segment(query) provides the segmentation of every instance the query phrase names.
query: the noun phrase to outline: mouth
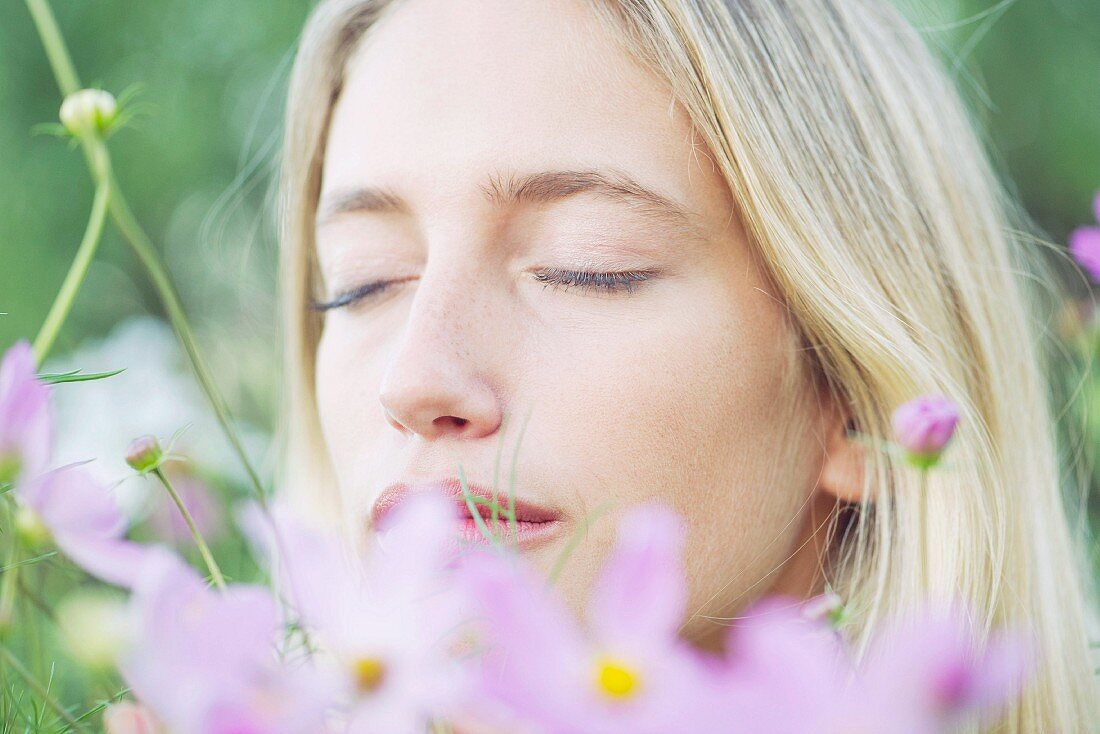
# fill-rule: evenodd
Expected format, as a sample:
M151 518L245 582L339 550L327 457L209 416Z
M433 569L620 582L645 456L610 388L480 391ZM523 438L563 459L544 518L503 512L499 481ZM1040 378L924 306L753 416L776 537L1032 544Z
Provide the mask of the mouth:
M376 531L383 526L390 513L405 499L412 494L426 491L438 493L454 502L456 521L455 531L459 541L477 544L490 544L494 538L504 545L515 545L524 551L549 541L561 532L564 523L560 512L517 497L509 497L507 493L495 493L484 487L467 481L468 497L460 480L453 478L412 484L400 482L389 485L373 503L370 520L371 528Z

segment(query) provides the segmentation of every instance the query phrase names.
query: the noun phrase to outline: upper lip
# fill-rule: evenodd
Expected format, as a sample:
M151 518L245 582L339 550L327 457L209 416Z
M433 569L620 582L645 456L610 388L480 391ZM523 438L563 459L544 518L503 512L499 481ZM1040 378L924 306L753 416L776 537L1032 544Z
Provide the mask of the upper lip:
M387 514L412 492L429 491L437 492L454 500L461 513L469 513L461 481L456 477L450 477L445 479L395 482L386 487L373 503L371 514L371 526L376 529ZM542 523L551 522L561 519L561 513L554 510L517 497L509 497L508 492L503 490L495 492L481 485L467 481L466 486L471 495L487 500L495 500L500 507L499 516L504 521L509 507L514 507L516 522ZM482 504L474 505L484 519L492 516L492 507Z

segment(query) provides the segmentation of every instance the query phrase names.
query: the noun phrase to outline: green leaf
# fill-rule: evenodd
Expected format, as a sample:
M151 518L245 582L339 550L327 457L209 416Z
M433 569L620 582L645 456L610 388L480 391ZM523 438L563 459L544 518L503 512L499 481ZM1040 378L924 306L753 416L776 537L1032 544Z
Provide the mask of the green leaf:
M82 374L80 369L64 373L48 374L39 375L38 379L49 384L55 384L71 382L77 382L98 380L108 378L119 374L125 371L125 367L114 371L106 372Z
M61 123L40 123L32 126L30 132L32 136L39 135L49 135L61 138L67 138L71 136L68 130Z

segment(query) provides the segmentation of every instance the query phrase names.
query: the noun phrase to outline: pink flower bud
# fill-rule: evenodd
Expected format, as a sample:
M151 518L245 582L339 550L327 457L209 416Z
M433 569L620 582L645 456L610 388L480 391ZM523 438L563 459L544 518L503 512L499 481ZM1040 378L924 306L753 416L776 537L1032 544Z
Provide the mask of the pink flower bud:
M892 415L892 426L898 442L907 452L909 461L919 468L926 469L937 463L944 449L952 438L959 419L958 407L944 395L925 395L909 401L897 408Z
M1069 252L1078 263L1091 277L1095 281L1100 283L1100 227L1092 226L1083 226L1074 230L1069 237ZM1098 221L1100 221L1100 192L1097 192L1093 202L1094 213Z
M135 439L130 445L126 454L126 462L133 468L142 473L146 473L157 469L163 461L164 457L163 450L155 436L147 435Z
M1069 240L1069 252L1077 262L1090 276L1095 282L1100 282L1100 227L1079 227L1071 233Z

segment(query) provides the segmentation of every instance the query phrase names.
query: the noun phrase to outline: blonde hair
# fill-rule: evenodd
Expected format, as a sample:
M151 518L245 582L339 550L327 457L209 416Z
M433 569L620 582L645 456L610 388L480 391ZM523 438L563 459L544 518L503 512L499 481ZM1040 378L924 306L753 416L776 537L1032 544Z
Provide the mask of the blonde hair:
M1061 501L1061 481L1044 342L1058 300L1052 274L1036 249L1047 245L1021 207L1002 188L963 101L940 62L898 9L879 0L588 0L629 54L666 82L692 119L728 184L757 255L778 288L806 348L799 352L833 393L844 397L862 434L888 439L892 408L917 395L942 391L961 406L960 430L950 449L951 465L931 474L924 519L915 473L885 453L870 452L856 527L836 539L829 579L856 612L852 639L862 651L880 619L914 608L922 599L919 542L922 525L930 536L928 570L933 588L961 596L985 630L1007 624L1032 631L1042 656L1040 669L998 732L1085 732L1100 721L1087 635L1092 590ZM322 321L307 305L319 284L312 235L328 125L347 61L374 24L399 1L329 0L316 7L303 33L288 97L281 194L287 383L284 487L310 486L312 504L323 499L317 487L335 487L319 425L314 395L314 357Z

